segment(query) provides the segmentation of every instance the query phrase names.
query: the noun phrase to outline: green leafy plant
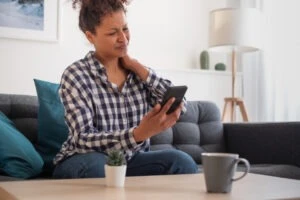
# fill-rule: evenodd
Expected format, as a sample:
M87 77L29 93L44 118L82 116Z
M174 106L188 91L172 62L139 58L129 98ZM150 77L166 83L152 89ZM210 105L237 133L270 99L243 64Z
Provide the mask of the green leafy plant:
M122 151L118 150L113 150L109 152L108 151L107 164L107 165L112 166L119 166L126 165L126 160L124 155Z

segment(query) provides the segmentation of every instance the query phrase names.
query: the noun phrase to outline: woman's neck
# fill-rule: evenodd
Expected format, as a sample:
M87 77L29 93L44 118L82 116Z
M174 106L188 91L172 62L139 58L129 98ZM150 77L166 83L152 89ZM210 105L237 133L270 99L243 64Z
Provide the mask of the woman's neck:
M111 58L100 56L95 53L95 56L106 69L108 71L112 71L112 72L116 71L120 69L119 64L119 58L113 57L115 58Z

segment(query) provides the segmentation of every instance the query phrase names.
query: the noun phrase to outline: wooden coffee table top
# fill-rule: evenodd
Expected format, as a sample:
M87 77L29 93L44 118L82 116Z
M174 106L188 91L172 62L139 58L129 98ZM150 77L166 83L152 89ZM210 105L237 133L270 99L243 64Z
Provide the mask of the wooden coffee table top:
M168 200L217 199L280 199L300 199L300 181L298 180L280 178L268 176L252 174L248 174L245 178L233 183L232 192L227 194L216 194L206 193L206 189L203 174L195 174L191 175L176 175L160 176L126 177L125 188L110 188L105 186L105 179L96 178L92 179L75 179L53 180L11 181L13 182L0 182L0 200L12 200L16 199L25 200L42 200L46 199L53 200L61 199L65 200L88 199L132 200L150 200L157 199Z

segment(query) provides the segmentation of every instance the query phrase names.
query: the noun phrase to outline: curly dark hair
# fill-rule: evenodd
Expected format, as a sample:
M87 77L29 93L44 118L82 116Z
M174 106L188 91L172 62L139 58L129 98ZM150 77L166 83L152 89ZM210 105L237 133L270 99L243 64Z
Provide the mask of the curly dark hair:
M79 21L79 26L83 33L87 32L85 31L89 31L94 34L95 34L95 27L101 24L102 18L106 15L117 11L122 10L126 13L126 9L125 4L129 4L129 0L72 0L73 7L74 9L78 5L80 6Z

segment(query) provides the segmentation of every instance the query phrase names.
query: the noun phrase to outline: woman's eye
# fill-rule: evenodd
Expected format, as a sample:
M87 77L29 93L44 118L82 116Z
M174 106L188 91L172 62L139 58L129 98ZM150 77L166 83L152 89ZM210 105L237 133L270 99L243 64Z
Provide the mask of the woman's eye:
M112 36L116 34L116 32L111 32L113 33L108 33L108 35Z
M122 30L127 32L129 30L126 26L126 28L122 28L124 29Z

